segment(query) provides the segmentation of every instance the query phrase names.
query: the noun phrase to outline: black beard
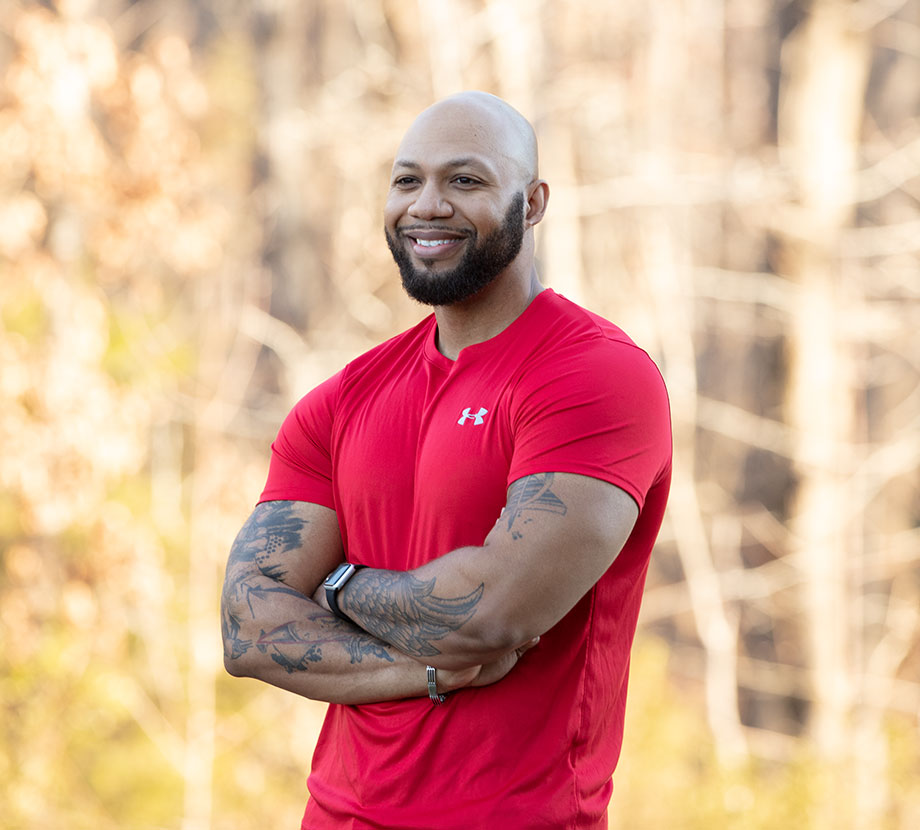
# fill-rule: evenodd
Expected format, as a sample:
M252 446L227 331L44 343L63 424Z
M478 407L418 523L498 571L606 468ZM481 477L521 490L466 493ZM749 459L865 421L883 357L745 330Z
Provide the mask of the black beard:
M472 236L466 253L454 269L438 274L432 272L434 262L422 269L415 268L408 250L400 238L395 238L385 229L387 243L400 272L403 286L410 297L425 305L442 306L458 303L475 295L491 283L516 257L521 250L524 233L523 211L524 195L519 192L512 199L502 224L477 244L478 235Z

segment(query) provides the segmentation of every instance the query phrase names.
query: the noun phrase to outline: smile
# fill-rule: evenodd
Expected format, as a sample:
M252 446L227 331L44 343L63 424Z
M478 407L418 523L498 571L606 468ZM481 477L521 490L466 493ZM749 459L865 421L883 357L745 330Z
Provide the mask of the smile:
M445 231L439 230L403 230L403 236L410 244L411 250L418 258L426 260L438 260L451 257L462 247L467 238L465 235L455 235L441 236Z

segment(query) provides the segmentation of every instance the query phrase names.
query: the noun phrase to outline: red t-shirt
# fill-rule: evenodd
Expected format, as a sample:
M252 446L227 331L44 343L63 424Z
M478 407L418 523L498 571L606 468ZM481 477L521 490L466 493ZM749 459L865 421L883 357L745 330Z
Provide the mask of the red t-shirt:
M661 523L670 482L671 454L670 416L664 383L652 360L617 327L547 289L499 336L464 349L453 362L436 351L434 315L362 356L303 398L287 417L274 443L268 482L260 500L302 500L335 508L348 560L377 568L409 570L460 546L481 545L505 504L507 487L519 477L546 472L575 473L599 478L623 489L638 503L641 512L628 542L604 576L507 676L493 686L456 692L439 708L422 698L359 706L330 705L314 756L303 828L418 828L442 830L480 828L603 828L621 744L629 657L650 553Z

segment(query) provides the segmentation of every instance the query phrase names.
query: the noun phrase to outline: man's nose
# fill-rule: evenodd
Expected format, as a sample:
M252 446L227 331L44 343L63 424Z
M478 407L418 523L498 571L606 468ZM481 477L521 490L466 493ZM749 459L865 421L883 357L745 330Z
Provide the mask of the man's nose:
M408 213L414 217L425 220L450 216L453 212L453 208L449 201L443 198L443 194L438 186L432 182L427 182L421 186L420 190L416 192L416 197L408 209Z

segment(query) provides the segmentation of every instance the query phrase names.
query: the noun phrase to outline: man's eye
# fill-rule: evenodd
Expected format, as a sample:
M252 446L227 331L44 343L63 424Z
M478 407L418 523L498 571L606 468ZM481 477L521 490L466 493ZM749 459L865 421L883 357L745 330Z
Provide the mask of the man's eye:
M458 176L454 178L454 182L463 186L469 186L477 184L477 180L471 177L467 176Z
M394 186L401 187L411 186L416 183L416 179L412 177L404 176L403 177L399 177L394 180Z

